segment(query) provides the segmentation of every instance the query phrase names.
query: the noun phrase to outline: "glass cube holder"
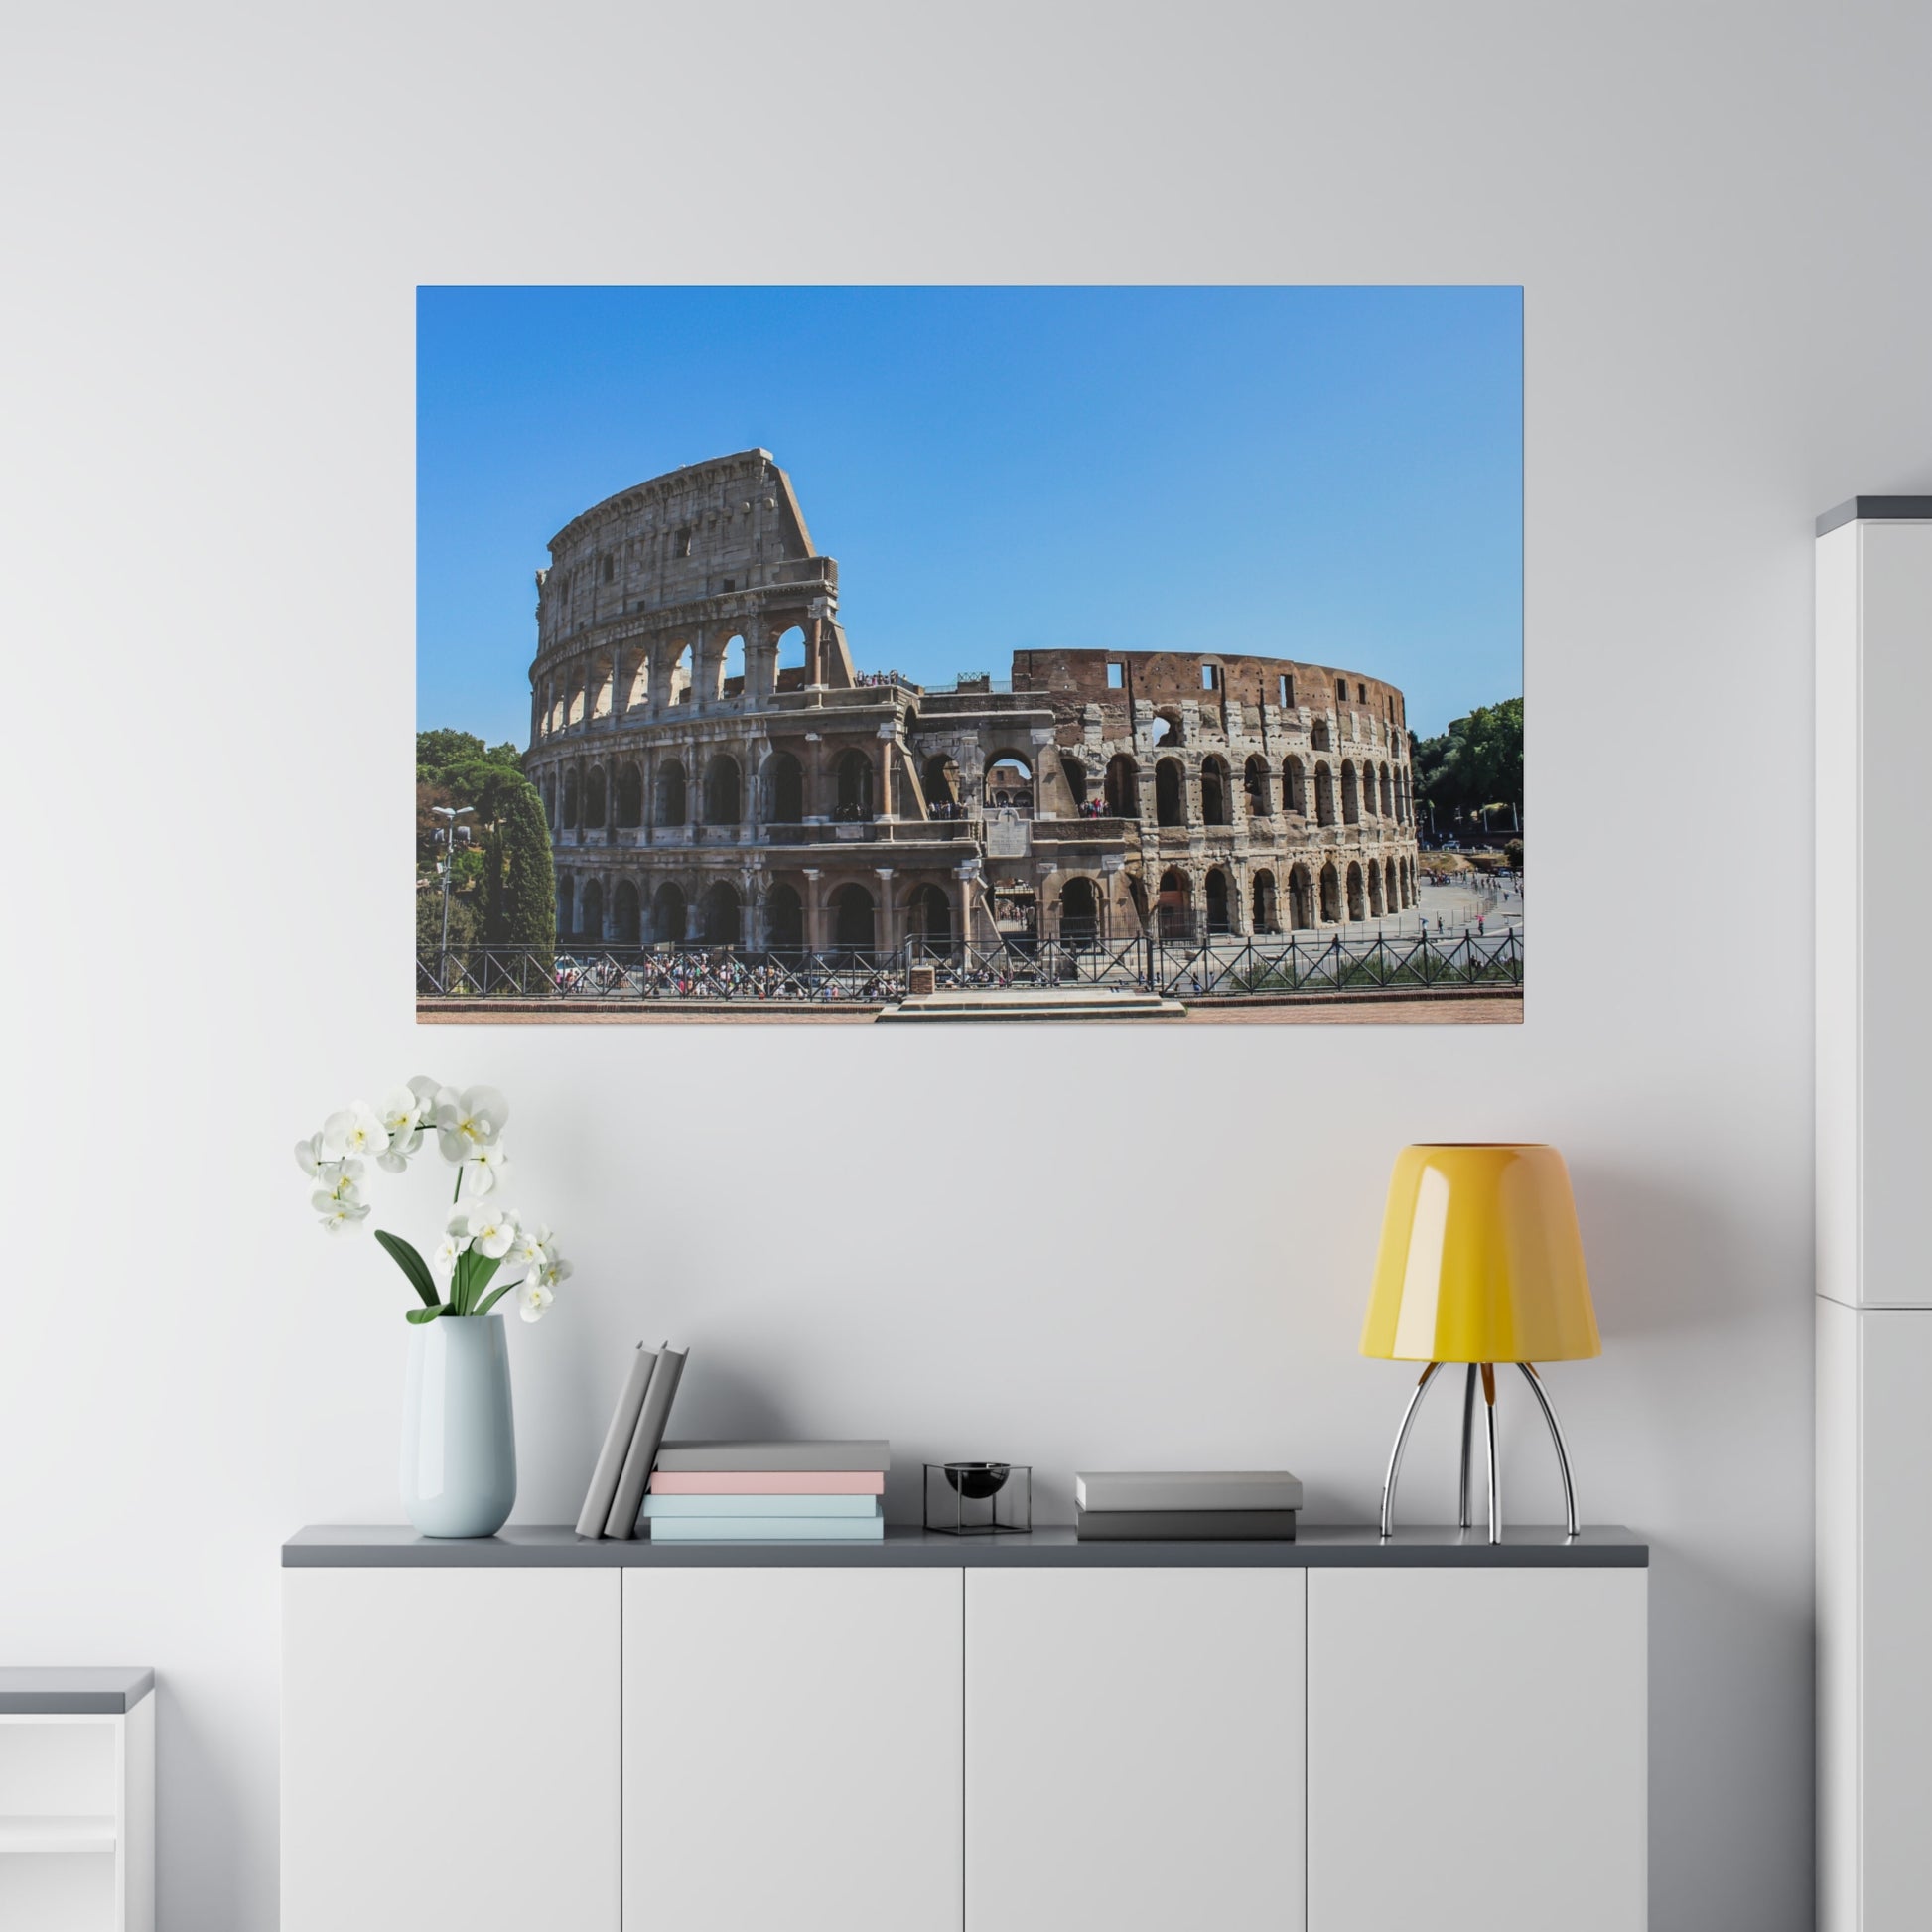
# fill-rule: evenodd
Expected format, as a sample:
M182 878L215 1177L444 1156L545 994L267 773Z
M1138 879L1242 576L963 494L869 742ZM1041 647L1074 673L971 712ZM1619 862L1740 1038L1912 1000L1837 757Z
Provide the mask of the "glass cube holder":
M1000 1462L956 1461L924 1465L924 1527L929 1531L965 1536L1031 1532L1031 1466Z

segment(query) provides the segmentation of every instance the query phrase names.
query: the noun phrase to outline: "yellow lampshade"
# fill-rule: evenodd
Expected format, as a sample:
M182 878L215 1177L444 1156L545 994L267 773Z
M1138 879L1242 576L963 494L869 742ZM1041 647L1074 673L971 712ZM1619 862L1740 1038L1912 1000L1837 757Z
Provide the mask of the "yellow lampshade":
M1596 1356L1600 1346L1567 1168L1558 1150L1541 1145L1449 1144L1413 1146L1401 1151L1392 1175L1361 1353L1380 1358L1441 1362L1541 1362Z

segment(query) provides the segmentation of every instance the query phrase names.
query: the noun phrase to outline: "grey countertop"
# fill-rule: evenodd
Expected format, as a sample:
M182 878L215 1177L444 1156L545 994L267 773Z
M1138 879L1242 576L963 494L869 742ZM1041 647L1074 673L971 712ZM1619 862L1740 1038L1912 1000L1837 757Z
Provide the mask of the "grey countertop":
M1403 1528L1385 1545L1373 1526L1306 1526L1292 1542L1078 1541L1071 1527L1041 1527L1030 1533L960 1537L890 1525L883 1543L802 1543L747 1541L663 1544L579 1538L569 1526L511 1526L491 1538L458 1540L427 1538L404 1526L314 1526L301 1530L282 1547L284 1568L759 1567L893 1568L1172 1567L1353 1567L1581 1568L1648 1566L1649 1547L1620 1526L1587 1527L1572 1541L1559 1526L1508 1527L1500 1545L1490 1545L1482 1529Z
M72 1667L0 1667L0 1715L124 1715L152 1691L155 1682L152 1668L76 1666Z

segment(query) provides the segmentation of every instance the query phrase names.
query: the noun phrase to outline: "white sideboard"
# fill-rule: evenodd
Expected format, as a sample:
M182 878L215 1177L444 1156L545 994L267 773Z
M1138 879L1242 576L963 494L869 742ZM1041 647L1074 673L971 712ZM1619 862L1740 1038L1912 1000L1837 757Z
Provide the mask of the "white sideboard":
M400 1530L308 1530L284 1548L282 1932L417 1932L428 1923L481 1932L960 1932L1383 1931L1410 1922L1449 1932L1547 1932L1554 1892L1574 1932L1639 1932L1645 1923L1646 1548L1620 1530L1515 1531L1498 1547L1454 1531L1307 1530L1296 1544L1080 1544L1061 1529L988 1541L897 1531L875 1546L584 1544L565 1530L519 1529L477 1543L437 1543Z
M1818 1920L1822 1932L1919 1932L1924 1924L1925 1820L1932 1815L1932 1677L1926 1672L1924 1631L1932 1599L1932 1280L1920 1211L1932 1142L1932 1020L1923 993L1932 909L1923 882L1922 722L1932 698L1932 498L1859 498L1819 521L1816 576L1817 773L1817 1311Z

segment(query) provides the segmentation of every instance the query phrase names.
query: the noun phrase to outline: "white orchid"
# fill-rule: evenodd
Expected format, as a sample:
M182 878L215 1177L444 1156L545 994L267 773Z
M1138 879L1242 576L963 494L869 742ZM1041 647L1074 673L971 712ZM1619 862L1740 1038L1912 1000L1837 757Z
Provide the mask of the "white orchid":
M357 1199L352 1187L345 1187L334 1191L320 1191L312 1195L312 1205L318 1213L326 1231L336 1234L351 1231L367 1218L371 1210L368 1204Z
M533 1267L526 1279L548 1289L553 1289L569 1277L574 1271L573 1264L552 1249L546 1252L544 1259Z
M320 1190L316 1198L324 1196L354 1202L360 1199L359 1189L365 1173L365 1164L357 1159L320 1163L317 1175Z
M507 1101L493 1088L479 1086L464 1090L461 1096L446 1088L438 1092L434 1114L440 1149L445 1159L457 1165L471 1158L478 1150L496 1144L507 1116Z
M540 1319L555 1298L549 1289L532 1280L524 1283L519 1290L517 1298L519 1314L525 1322L534 1322Z
M354 1101L349 1107L328 1116L322 1134L322 1154L331 1159L349 1157L376 1157L386 1150L389 1136L379 1116L365 1101Z
M411 1078L407 1083L408 1088L419 1104L419 1119L426 1119L432 1114L439 1095L445 1091L441 1083L427 1076L419 1075Z
M487 1258L499 1261L508 1254L518 1229L518 1220L514 1211L496 1207L479 1209L468 1218L469 1245Z
M499 1144L482 1147L463 1164L460 1174L461 1189L467 1195L478 1196L506 1188L509 1179L510 1168L505 1152Z
M550 1255L553 1238L548 1227L542 1224L520 1225L511 1250L511 1257L514 1262L534 1269L543 1265Z
M293 1152L298 1167L312 1180L321 1179L325 1166L330 1166L323 1152L323 1135L319 1132L307 1139L296 1143Z
M386 1147L377 1157L379 1165L387 1172L401 1172L406 1169L408 1158L421 1149L423 1135L421 1124L427 1101L409 1085L392 1090L384 1099L378 1111L378 1117L388 1138Z

